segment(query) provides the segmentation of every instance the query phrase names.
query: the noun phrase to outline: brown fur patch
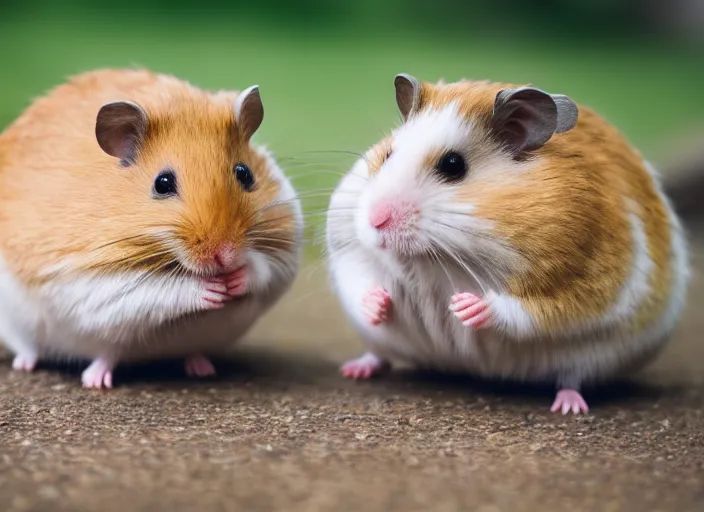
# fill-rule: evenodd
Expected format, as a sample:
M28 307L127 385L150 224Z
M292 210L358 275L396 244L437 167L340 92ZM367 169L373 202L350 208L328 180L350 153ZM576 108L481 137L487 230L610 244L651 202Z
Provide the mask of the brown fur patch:
M124 270L127 266L156 268L174 259L173 246L163 238L178 242L196 265L212 257L216 248L227 241L240 248L252 243L249 233L255 224L275 213L265 210L279 194L279 184L269 176L265 159L243 140L234 118L232 99L237 93L212 95L174 77L133 70L101 70L76 77L37 101L0 136L0 154L7 155L0 169L0 245L9 265L28 283L52 266L63 261L66 270L98 268L108 271ZM95 139L95 118L101 105L118 99L139 103L149 114L149 128L135 165L125 168L101 150ZM153 199L152 184L159 171L169 168L177 175L179 197ZM246 193L234 177L233 168L240 161L250 166L256 182L254 190ZM288 213L276 227L287 235L294 225L291 208L284 208Z

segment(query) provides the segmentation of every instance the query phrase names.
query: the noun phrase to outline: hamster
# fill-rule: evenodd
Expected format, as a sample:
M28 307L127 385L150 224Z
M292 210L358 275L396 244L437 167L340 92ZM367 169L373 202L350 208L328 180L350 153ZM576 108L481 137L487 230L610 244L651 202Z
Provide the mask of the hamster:
M563 95L551 94L530 86L467 80L448 84L424 83L406 74L395 77L396 101L404 122L392 134L368 150L341 180L330 198L326 235L332 285L347 315L366 342L370 352L342 366L344 376L365 379L397 363L452 372L465 371L485 378L555 384L558 393L550 410L576 414L589 412L580 387L613 379L653 359L675 328L685 305L690 262L681 223L664 194L656 171L605 119Z
M14 354L13 369L32 370L40 358L93 360L81 376L86 388L111 388L116 364L162 358L185 358L185 371L192 376L214 375L215 370L208 356L230 347L287 291L301 263L302 211L294 189L267 149L253 145L251 139L263 120L263 105L256 85L240 92L207 92L177 78L144 70L102 70L80 74L36 101L0 135L0 337Z

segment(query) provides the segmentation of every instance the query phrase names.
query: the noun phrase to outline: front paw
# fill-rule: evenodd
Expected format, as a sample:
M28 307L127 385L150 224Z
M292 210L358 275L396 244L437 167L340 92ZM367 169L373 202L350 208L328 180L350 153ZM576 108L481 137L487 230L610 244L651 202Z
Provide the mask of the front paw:
M248 283L248 274L246 266L242 266L233 272L224 276L228 295L233 298L242 296L247 293Z
M204 309L219 309L224 307L227 302L234 298L241 297L247 293L247 270L244 266L230 273L207 278L202 281L202 291L201 304Z
M372 325L375 326L379 325L387 320L391 309L391 298L387 291L379 287L375 287L368 292L363 299L363 310L368 322Z
M200 307L206 310L222 309L228 301L232 298L228 293L228 287L223 276L218 276L210 278L203 279L201 288Z
M488 327L491 323L491 312L488 303L482 298L470 293L460 293L454 295L451 300L450 309L453 313L465 326L477 329Z

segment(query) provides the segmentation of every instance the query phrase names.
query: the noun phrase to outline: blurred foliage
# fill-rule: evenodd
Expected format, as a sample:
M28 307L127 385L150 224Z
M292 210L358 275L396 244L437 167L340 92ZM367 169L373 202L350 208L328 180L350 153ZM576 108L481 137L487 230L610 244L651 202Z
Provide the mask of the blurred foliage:
M103 3L91 0L4 0L2 10L9 15L50 9L59 15L67 12L99 13L103 15L125 14L134 17L149 13L157 13L170 19L183 18L194 22L215 17L236 23L244 18L274 23L295 24L321 30L328 28L373 26L379 28L402 27L438 31L454 34L465 34L469 31L505 28L533 30L549 30L552 34L585 35L619 35L641 34L648 31L647 0L503 0L499 2L490 0L356 0L352 1L332 0L197 0L122 0L112 3Z

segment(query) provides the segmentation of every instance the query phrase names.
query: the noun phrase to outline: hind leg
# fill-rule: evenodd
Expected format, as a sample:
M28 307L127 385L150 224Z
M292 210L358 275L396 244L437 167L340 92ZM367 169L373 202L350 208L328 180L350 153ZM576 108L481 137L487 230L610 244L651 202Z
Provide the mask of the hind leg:
M83 387L90 389L100 389L107 388L109 389L113 387L113 371L115 363L112 359L105 357L98 357L83 371L81 378Z
M217 372L211 361L208 358L201 354L196 354L186 358L184 365L187 375L191 377L204 377L215 376Z
M587 414L589 410L587 403L581 395L580 392L574 389L564 388L558 391L554 402L550 410L553 412L561 411L564 416L570 412L576 415L582 413Z
M392 354L396 345L404 347L406 338L400 334L394 322L393 299L381 281L375 278L376 269L353 252L342 255L337 255L332 274L337 295L348 316L361 336L367 343L368 351L359 357L346 362L340 370L344 377L356 379L367 379L390 369L392 364L385 358Z
M13 360L12 365L13 370L17 371L21 371L30 372L34 370L36 366L38 358L35 352L29 351L25 351L20 353L16 354Z
M357 316L362 322L364 330L374 332L374 328L385 323L389 318L392 302L388 292L381 287L375 286L367 290L358 306L362 308L357 312ZM367 379L389 370L390 363L370 351L359 357L346 362L341 368L341 372L344 377L357 380L362 379Z
M15 329L8 325L3 325L4 328L0 331L0 337L2 337L6 345L15 356L12 363L13 370L18 371L24 371L28 372L33 371L36 366L38 359L38 351L33 341L30 341L34 338L28 333L20 333Z
M390 369L390 364L386 361L380 358L371 352L368 352L358 358L346 362L341 368L341 372L344 377L355 379L368 379Z

